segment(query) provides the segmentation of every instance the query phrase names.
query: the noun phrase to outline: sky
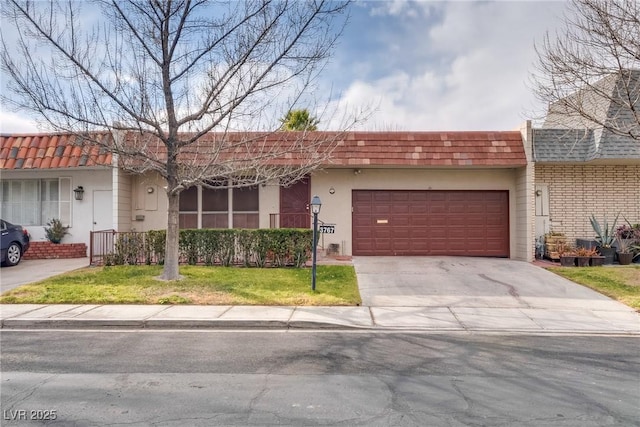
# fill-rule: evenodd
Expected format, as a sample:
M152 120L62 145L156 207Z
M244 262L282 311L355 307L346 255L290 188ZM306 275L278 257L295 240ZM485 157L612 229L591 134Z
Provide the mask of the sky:
M317 89L320 95L331 94L330 104L321 117L320 129L333 129L344 112L365 109L369 118L355 128L360 130L391 131L479 130L512 130L518 128L525 120L539 118L546 107L537 101L528 82L536 59L535 44L541 42L545 32L554 33L560 26L566 3L539 1L449 1L445 2L392 0L386 1L356 1L351 8L349 21L330 61L320 77ZM0 109L0 133L16 133L42 131L26 113L9 111L3 105Z

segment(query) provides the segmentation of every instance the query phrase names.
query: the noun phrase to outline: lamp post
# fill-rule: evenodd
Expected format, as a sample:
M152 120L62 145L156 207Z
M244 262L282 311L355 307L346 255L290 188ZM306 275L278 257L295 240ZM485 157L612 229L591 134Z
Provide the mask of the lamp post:
M311 211L313 215L313 239L312 262L312 290L315 291L316 285L316 273L317 251L318 214L320 213L322 204L320 198L316 195L311 199L310 205Z

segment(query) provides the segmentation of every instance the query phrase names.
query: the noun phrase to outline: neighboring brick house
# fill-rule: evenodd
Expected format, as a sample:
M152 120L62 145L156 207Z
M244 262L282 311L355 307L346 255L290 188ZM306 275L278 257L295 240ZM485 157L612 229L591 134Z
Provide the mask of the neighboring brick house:
M569 112L562 101L550 106L549 113L542 128L532 129L533 152L535 163L536 203L536 236L551 231L564 233L570 240L581 238L591 239L595 236L588 218L594 213L600 221L606 217L610 222L620 213L633 223L640 223L640 131L638 111L640 104L637 95L632 98L623 95L629 93L640 94L640 71L633 71L624 77L614 76L608 77L595 84L592 92L574 94L566 101L573 103L580 102L579 107L589 109L598 124ZM620 216L619 225L625 221Z

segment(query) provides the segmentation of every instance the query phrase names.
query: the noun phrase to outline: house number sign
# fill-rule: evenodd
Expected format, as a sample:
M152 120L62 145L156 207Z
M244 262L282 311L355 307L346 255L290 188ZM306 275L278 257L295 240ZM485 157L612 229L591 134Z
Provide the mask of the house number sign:
M324 224L319 226L319 230L321 233L328 234L335 234L335 224Z

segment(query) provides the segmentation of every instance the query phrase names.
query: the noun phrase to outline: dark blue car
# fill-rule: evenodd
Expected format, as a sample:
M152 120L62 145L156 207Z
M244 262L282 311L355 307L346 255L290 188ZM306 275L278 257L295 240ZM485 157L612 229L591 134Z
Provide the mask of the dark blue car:
M24 253L28 250L30 243L30 237L28 232L20 226L12 224L3 220L0 220L1 238L1 259L2 265L13 266L19 263Z

